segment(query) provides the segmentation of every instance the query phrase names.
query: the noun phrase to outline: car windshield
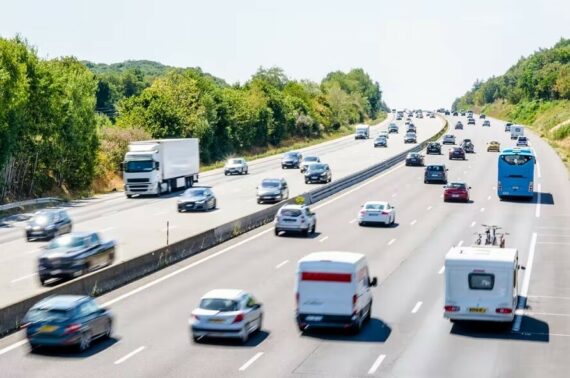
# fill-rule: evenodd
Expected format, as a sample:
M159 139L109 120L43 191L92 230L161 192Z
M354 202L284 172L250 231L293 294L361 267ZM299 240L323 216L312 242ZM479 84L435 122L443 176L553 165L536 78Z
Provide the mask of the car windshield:
M435 165L437 166L429 166L428 165L427 170L437 172L442 172L444 170L443 166L439 166Z
M420 156L418 153L409 153L408 156L408 158L416 158Z
M285 216L292 217L296 217L300 216L302 212L301 211L300 209L283 209L280 211L280 215Z
M236 311L239 309L239 303L235 300L216 298L206 298L201 300L199 308L203 309L223 312Z
M204 196L206 193L205 189L192 188L185 191L184 194L185 197Z
M368 203L367 205L366 203L365 209L368 210L379 211L384 210L385 206L384 204L378 204Z
M54 217L52 213L42 213L44 214L39 214L33 217L30 222L31 223L35 225L44 226L49 224L52 223Z
M279 186L279 181L274 180L270 181L269 180L265 181L263 181L262 180L261 187L268 188L278 188Z
M377 139L378 141L383 140L385 141L387 139L386 136L382 135L378 136Z
M242 164L242 159L230 159L229 161L228 159L228 164Z
M46 248L49 249L64 248L81 247L85 245L84 238L76 236L68 235L64 235L53 240L48 244Z
M133 173L140 172L149 172L153 170L154 168L154 162L151 160L145 160L143 161L127 161L124 165L124 171L129 173L129 172Z
M452 135L446 135L445 138L449 139L453 139L455 137Z
M466 189L466 185L463 183L450 183L449 185L448 183L448 188L459 189Z
M295 158L297 157L297 153L293 152L288 152L290 153L287 153L283 156L286 158Z
M472 141L469 139L464 139L463 142L465 143L469 143Z
M24 320L29 323L40 322L56 322L60 323L69 320L72 316L74 310L68 309L53 309L43 308L32 308L26 315Z
M311 171L316 171L325 170L326 166L325 164L312 164L307 168Z
M521 141L525 141L528 139L525 137L519 137L518 140Z
M305 157L304 160L306 162L315 162L319 160L319 158L314 156L307 156L309 157Z

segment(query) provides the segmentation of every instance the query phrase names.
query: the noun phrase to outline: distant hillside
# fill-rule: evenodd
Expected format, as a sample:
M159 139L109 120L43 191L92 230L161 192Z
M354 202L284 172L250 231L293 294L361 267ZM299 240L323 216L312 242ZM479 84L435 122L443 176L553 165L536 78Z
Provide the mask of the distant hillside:
M99 63L95 63L88 61L82 61L91 71L97 74L118 73L124 72L130 70L140 70L144 76L154 76L152 77L160 76L164 74L173 67L164 65L158 62L146 60L128 60L124 62L111 64Z
M472 89L453 102L453 109L471 109L483 112L495 117L531 126L557 150L570 169L570 39L562 39L551 48L542 49L525 58L523 57L504 74L484 81L476 81Z

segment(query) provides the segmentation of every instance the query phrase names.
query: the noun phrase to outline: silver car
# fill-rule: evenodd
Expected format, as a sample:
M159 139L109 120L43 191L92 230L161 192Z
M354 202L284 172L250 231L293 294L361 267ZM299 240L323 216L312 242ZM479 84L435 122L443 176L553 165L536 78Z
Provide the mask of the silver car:
M242 290L234 289L217 289L206 293L201 299L197 308L192 311L189 321L190 331L195 342L199 342L203 338L209 337L224 338L238 338L245 344L252 333L260 331L262 327L263 314L262 305L256 301L254 297L249 293Z
M278 212L274 220L274 227L275 235L278 236L282 231L287 232L296 232L300 233L304 236L308 236L310 234L314 234L316 230L316 213L311 212L310 208L304 205L291 205L284 205Z
M282 178L280 179L264 179L257 188L256 196L258 205L264 202L278 202L287 199L289 196L289 189L286 180Z
M225 175L236 174L248 174L248 165L245 159L243 158L232 158L227 161L224 167L224 173Z
M308 166L312 163L318 163L320 162L320 158L317 156L305 156L302 160L300 168L301 173L305 172L306 171Z

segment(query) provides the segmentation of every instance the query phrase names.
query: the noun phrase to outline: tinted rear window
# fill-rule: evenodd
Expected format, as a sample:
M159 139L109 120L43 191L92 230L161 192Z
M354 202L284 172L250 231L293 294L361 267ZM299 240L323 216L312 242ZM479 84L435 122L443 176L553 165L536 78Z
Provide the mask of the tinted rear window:
M472 290L492 290L494 286L494 282L495 278L494 274L482 273L471 273L468 275L469 287Z
M73 311L74 310L53 309L35 308L37 309L32 308L27 314L25 320L27 322L37 322L41 321L52 322L64 322L68 320L72 317Z
M443 167L441 166L428 166L427 169L428 171L432 171L439 172L443 171Z
M283 209L280 211L280 215L285 216L292 217L296 217L300 216L302 212L298 209Z
M202 309L217 311L224 312L233 311L237 311L239 308L239 303L233 300L227 299L208 298L206 299L202 299L199 307Z
M367 204L365 207L366 210L371 210L380 211L384 209L384 204Z

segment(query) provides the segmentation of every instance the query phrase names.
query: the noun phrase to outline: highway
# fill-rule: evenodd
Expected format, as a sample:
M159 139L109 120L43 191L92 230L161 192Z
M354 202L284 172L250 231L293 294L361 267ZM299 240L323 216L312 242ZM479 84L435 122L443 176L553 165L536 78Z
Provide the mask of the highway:
M114 338L94 345L93 349L81 354L52 350L30 354L22 331L0 340L0 365L3 376L12 377L127 377L381 377L505 377L568 376L570 344L570 181L565 167L552 149L538 137L527 132L538 159L535 188L539 193L532 202L500 201L496 195L497 153L486 152L485 145L490 140L499 140L503 147L513 144L500 121L492 120L492 128L482 128L478 118L477 125L451 132L459 139L472 138L477 152L465 161L447 161L447 146L440 156L426 155L426 163L443 162L448 166L450 180L464 180L472 186L471 203L443 203L441 185L423 183L423 168L400 165L312 206L318 217L318 233L311 238L274 236L271 225L260 228L99 298L98 302L112 309L116 322ZM508 233L507 246L518 248L520 261L527 269L520 274L522 295L528 297L527 309L520 311L511 327L453 324L443 318L443 258L452 245L469 245L481 223L502 225ZM337 250L360 252L367 256L372 276L378 276L379 285L374 291L372 319L357 337L336 331L299 334L294 319L294 273L297 260L312 251ZM239 288L251 291L264 305L264 329L244 346L230 342L214 341L194 344L189 337L187 321L190 313L204 293L215 288ZM355 220L359 206L367 200L388 200L398 209L395 227L359 227ZM375 154L370 140L340 151L344 161L355 162L352 153ZM129 210L134 215L152 211L170 200L150 200L142 208ZM419 133L430 122L418 122ZM460 117L448 117L451 125Z
M126 199L123 193L112 194L90 201L75 201L69 207L69 213L74 223L74 231L98 231L104 239L116 239L118 246L116 262L130 259L166 245L167 239L167 221L169 230L169 243L175 242L254 212L269 205L256 203L255 189L263 178L285 177L290 187L290 197L312 190L322 184L305 184L302 176L297 169L281 170L280 155L251 162L248 176L224 176L222 168L201 175L199 186L211 186L217 198L218 210L206 213L177 213L176 198L181 192L158 198L140 198ZM48 289L40 286L36 272L37 258L45 242L26 242L22 228L0 229L0 306L4 306ZM388 148L371 148L372 139L381 131L386 129L391 117L372 129L372 138L368 140L355 140L353 135L305 149L304 154L315 154L332 167L333 181L387 159L414 146L403 142L404 130L390 138ZM439 118L418 120L418 143L436 134L443 127L443 121ZM401 129L405 122L400 121Z

